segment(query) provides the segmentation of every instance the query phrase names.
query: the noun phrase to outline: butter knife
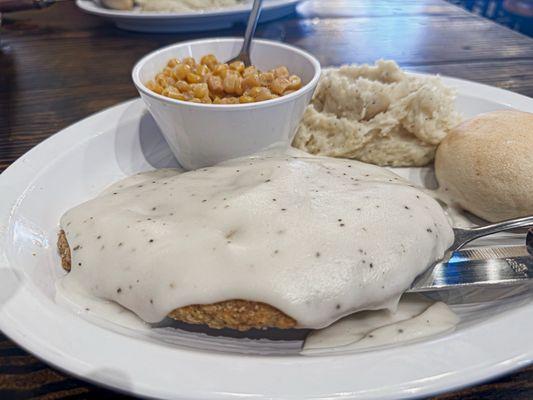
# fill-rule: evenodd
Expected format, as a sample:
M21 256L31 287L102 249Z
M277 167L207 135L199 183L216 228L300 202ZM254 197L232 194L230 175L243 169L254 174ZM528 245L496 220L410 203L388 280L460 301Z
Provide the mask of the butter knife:
M529 216L471 229L454 228L455 240L442 261L436 264L418 277L407 292L423 292L455 288L475 287L502 286L514 285L528 282L533 276L533 228L528 229L524 246L482 247L464 250L460 250L468 243L476 239L496 233L513 229L528 227L533 225L533 216Z
M408 291L417 293L430 291L443 290L455 288L482 287L498 287L528 283L533 276L533 258L529 253L526 246L503 246L499 247L482 247L463 250L453 252L448 261L438 263L431 269L417 278Z

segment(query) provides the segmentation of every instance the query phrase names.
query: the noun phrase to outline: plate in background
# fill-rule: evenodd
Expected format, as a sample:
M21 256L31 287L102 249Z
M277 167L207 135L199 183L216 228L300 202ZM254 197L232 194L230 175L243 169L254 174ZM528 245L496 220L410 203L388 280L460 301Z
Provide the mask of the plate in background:
M216 30L227 28L239 22L246 23L251 9L251 1L247 4L236 6L203 11L177 12L147 12L114 10L103 7L92 0L76 0L77 6L85 12L113 21L117 27L127 30L152 33L173 32L196 32ZM264 0L259 22L265 22L281 18L294 12L296 7L303 0Z
M527 365L533 360L533 304L531 292L478 306L459 306L457 311L464 317L456 331L406 344L363 351L307 356L298 355L299 342L252 341L245 339L215 338L193 333L166 329L146 330L122 327L85 312L58 305L54 300L56 282L63 274L55 245L59 218L67 209L93 197L111 183L137 172L176 164L157 127L140 100L136 99L113 107L74 124L41 143L10 166L0 177L0 329L13 340L38 357L68 373L113 388L142 396L179 399L233 399L247 397L258 399L390 399L424 396L473 384ZM444 83L458 90L457 108L467 117L497 109L513 107L525 111L533 109L533 99L496 88L451 78L443 78ZM399 172L420 184L427 178L427 169L407 168Z

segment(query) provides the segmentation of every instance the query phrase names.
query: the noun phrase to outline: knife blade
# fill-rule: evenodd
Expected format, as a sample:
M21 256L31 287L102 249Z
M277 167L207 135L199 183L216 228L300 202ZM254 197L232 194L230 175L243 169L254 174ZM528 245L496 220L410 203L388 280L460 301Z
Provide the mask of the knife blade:
M499 247L484 247L474 248L453 252L448 261L437 263L434 268L427 271L418 277L407 292L423 292L456 288L475 287L495 287L527 283L533 276L533 258L528 252L526 246L503 246Z

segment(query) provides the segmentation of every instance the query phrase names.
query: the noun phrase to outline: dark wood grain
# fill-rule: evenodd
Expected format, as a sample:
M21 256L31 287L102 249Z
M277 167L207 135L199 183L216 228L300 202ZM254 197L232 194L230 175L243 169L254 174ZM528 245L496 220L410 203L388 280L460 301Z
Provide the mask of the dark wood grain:
M108 22L82 13L68 2L42 11L25 12L4 16L0 38L0 171L38 143L64 127L99 110L136 96L129 74L135 61L147 52L167 44L192 38L211 36L233 36L242 34L243 26L216 32L189 34L145 34L121 31ZM356 62L371 62L379 58L393 58L403 66L415 71L436 73L468 79L504 88L533 97L533 41L517 33L483 20L441 0L317 0L301 4L297 14L259 26L258 36L293 43L314 53L325 66ZM0 399L113 399L126 397L70 377L45 365L0 334ZM440 400L501 399L524 400L533 398L533 366L501 379L453 393L434 397Z

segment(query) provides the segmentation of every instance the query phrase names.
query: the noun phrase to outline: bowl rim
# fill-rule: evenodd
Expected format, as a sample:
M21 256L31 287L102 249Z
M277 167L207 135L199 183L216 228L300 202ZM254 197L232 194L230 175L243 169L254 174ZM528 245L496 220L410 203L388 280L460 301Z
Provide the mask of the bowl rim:
M211 104L197 103L169 98L156 93L147 88L140 78L140 71L149 60L157 56L161 53L171 48L204 43L239 42L243 41L243 37L224 37L220 38L210 38L191 40L172 44L155 50L147 54L137 61L132 70L131 77L137 89L140 93L166 103L183 106L184 105L194 108L202 109L203 108L208 109L213 108L219 110L234 110L251 109L272 106L292 101L315 88L321 75L321 67L320 63L316 57L306 51L294 46L272 40L258 39L253 39L253 43L260 43L276 47L284 48L297 54L308 60L312 65L314 69L314 74L311 80L301 88L288 95L269 100L251 103L235 104Z

